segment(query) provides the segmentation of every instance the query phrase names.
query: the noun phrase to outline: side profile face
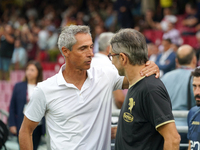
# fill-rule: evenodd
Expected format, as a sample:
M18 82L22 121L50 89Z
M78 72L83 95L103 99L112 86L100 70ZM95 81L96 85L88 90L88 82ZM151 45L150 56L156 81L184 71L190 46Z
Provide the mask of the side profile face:
M193 90L196 102L196 105L199 106L200 106L200 77L194 77L193 80Z
M81 70L88 70L90 67L91 62L93 55L93 44L91 36L88 34L83 33L79 33L75 35L76 40L77 40L76 44L73 45L71 51L68 50L67 58L67 62L71 64L69 65L73 68Z
M32 80L36 80L38 75L38 71L35 65L31 64L27 66L25 73L28 81Z
M119 58L120 56L115 54L115 53L112 52L112 46L110 49L110 54L112 58L111 61L112 59L112 64L117 68L119 76L120 75L121 76L125 76L125 72L124 69L121 64L119 60Z

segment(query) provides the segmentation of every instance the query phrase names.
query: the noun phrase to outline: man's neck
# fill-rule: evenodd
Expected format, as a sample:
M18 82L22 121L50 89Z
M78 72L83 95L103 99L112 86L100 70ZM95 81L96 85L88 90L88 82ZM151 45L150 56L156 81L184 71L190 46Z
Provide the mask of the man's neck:
M195 69L196 66L192 64L188 64L190 65L180 65L179 69L180 68L187 69Z
M66 66L67 67L63 70L62 74L63 72L63 76L66 82L69 83L73 84L80 90L85 81L87 77L87 72L86 70L74 69L70 68Z
M140 71L145 67L145 63L144 65L138 66L139 65L131 66L130 64L130 66L126 68L125 72L125 76L126 76L129 82L129 86L130 85L136 84L134 83L136 82L140 79L142 78L140 74Z

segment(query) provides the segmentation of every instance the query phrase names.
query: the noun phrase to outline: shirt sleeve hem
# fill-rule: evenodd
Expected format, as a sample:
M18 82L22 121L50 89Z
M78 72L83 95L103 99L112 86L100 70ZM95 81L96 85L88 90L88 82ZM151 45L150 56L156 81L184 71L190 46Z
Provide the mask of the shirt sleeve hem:
M164 122L156 126L156 130L160 127L166 124L173 122L176 122L174 120L170 120L165 122Z
M39 121L36 119L32 117L26 113L23 114L30 120L34 122L38 122L39 124L40 120Z

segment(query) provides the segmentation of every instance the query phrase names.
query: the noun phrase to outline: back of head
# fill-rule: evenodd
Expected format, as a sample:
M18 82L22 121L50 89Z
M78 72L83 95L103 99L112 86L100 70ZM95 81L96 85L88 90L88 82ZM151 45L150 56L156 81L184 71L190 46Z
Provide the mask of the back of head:
M90 32L90 28L88 26L78 25L69 25L71 26L67 26L63 28L59 37L58 42L58 47L62 55L63 55L62 52L62 48L63 46L69 49L70 50L72 50L72 46L77 42L75 36L78 33L83 33L91 35Z
M148 53L146 41L145 37L139 32L137 30L131 29L122 29L114 35L110 42L110 43L112 47L112 51L117 54L121 53L125 53L128 57L131 65L141 65L145 64L148 60Z
M103 32L105 33L101 33L98 40L99 46L99 51L106 51L106 48L111 44L109 42L114 35L114 33L110 32Z
M193 49L190 45L184 45L180 47L179 48L177 52L177 59L179 64L182 65L190 65L192 61L193 57L195 57L195 53Z

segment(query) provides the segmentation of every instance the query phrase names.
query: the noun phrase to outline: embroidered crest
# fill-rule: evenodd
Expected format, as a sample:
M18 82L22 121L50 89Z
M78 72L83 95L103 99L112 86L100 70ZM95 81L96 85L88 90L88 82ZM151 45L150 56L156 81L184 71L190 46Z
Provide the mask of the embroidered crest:
M132 113L132 109L135 104L135 102L133 98L129 98L129 105L128 103L129 107L128 109L130 110L130 113Z

